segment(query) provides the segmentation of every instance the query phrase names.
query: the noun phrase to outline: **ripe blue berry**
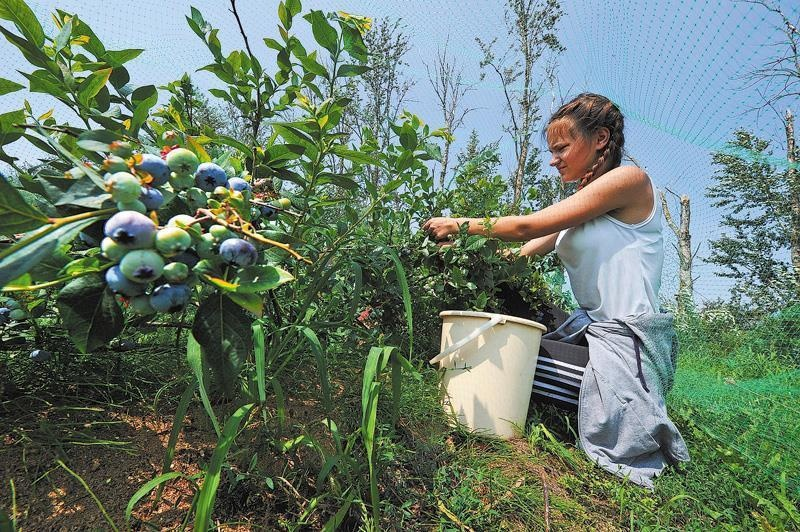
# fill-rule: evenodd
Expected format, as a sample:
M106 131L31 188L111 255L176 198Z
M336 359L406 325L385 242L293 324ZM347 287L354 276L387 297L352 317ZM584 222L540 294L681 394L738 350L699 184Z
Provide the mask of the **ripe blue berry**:
M228 263L236 266L243 267L250 266L256 263L258 259L258 254L254 246L250 243L242 239L236 238L231 238L221 243L219 247L219 255Z
M260 208L261 216L268 220L270 220L274 218L277 212L275 208L271 206L267 206L263 205L265 206L260 206Z
M150 297L150 304L157 312L168 312L172 313L180 311L184 309L190 300L191 292L188 286L184 284L164 284L155 288Z
M133 211L124 211L116 214L107 221L104 227L104 231L105 235L113 239L115 242L128 249L138 249L149 248L153 246L156 230L156 225L151 219L144 215Z
M163 194L158 189L150 187L142 187L139 199L145 206L148 211L158 210L164 202Z
M166 184L169 178L171 170L167 163L157 155L149 154L141 154L141 162L135 165L136 170L148 173L153 178L149 185L154 186L160 186Z
M130 280L123 275L119 266L114 266L107 270L105 276L108 287L115 293L123 295L128 297L132 297L143 294L145 290L145 286L142 284L136 283Z
M147 249L141 250L134 250L127 253L120 262L119 267L122 274L127 278L132 281L140 283L147 283L161 277L164 266L164 260L157 252Z
M234 177L228 180L228 188L237 191L242 192L246 190L251 190L251 187L249 183L243 179L236 177Z
M228 179L223 168L214 163L207 162L199 165L195 174L195 180L196 186L206 191L210 192L219 186L226 186Z
M6 307L0 307L0 325L4 325L10 321L10 317L11 309L10 309Z

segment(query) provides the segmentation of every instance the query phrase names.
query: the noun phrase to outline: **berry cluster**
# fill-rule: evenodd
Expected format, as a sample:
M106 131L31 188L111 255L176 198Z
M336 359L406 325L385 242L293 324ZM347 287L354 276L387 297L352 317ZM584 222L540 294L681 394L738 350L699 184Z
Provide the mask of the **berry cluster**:
M115 142L110 145L111 153L103 164L106 188L120 211L107 220L104 227L104 238L100 244L102 255L115 264L106 271L106 283L111 290L128 301L130 310L145 315L157 312L178 312L186 308L192 297L191 286L197 281L191 270L200 259L219 262L230 268L241 268L256 265L260 256L253 243L238 236L225 225L217 224L207 216L196 218L187 214L174 215L164 226L157 226L157 211L165 202L160 186L180 196L193 212L213 206L222 211L219 207L226 202L235 200L245 205L251 201L252 191L250 184L242 177L228 177L224 168L213 162L201 163L194 152L176 145L165 146L161 157L149 154L135 154L126 142ZM276 211L288 208L291 203L284 197L271 206L253 202L255 206L250 212L252 217L274 218ZM163 140L169 144L177 140L177 134L167 131Z
M0 297L0 326L13 322L21 321L25 320L28 316L27 312L22 308L19 302L9 297Z

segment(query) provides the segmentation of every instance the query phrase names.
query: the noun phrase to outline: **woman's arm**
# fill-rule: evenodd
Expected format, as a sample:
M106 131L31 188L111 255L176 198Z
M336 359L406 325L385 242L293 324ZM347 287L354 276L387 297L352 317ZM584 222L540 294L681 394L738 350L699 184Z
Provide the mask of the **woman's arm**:
M555 233L547 236L534 239L531 240L521 247L520 252L520 256L535 256L533 255L543 256L551 252L555 249L555 244L559 233Z
M460 225L468 223L468 233L490 236L509 241L521 241L544 237L581 224L613 210L629 206L648 193L649 179L644 171L635 166L623 166L611 170L571 196L538 212L529 215L500 217L490 221L490 228L484 227L484 220L480 218L431 218L421 227L439 240L458 232Z

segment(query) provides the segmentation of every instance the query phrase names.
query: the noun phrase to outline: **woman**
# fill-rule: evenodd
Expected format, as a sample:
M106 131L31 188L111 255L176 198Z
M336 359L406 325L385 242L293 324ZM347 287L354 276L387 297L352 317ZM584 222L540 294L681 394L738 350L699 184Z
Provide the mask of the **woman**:
M579 308L564 324L544 338L574 344L588 344L588 355L580 365L555 361L543 347L537 373L536 396L552 398L560 404L577 403L580 445L592 459L608 470L652 489L652 477L661 472L666 464L689 460L684 441L665 413L664 398L672 383L677 347L671 315L660 313L658 297L663 261L660 203L649 176L636 166L621 166L624 120L618 107L602 95L583 93L561 107L548 121L546 135L553 167L557 168L564 183L578 182L575 194L538 212L528 215L499 217L486 226L483 219L438 217L426 221L421 227L438 240L445 240L466 224L468 233L490 236L509 241L527 241L520 251L524 255L543 255L555 250L565 267Z

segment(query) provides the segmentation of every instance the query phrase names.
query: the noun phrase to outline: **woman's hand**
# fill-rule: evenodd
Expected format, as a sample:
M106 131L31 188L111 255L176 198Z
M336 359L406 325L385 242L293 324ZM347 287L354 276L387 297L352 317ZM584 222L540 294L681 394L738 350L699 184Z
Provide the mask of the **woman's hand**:
M456 234L459 232L459 224L458 219L447 217L436 217L428 220L423 224L422 229L429 233L435 240L445 240L448 236Z

